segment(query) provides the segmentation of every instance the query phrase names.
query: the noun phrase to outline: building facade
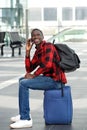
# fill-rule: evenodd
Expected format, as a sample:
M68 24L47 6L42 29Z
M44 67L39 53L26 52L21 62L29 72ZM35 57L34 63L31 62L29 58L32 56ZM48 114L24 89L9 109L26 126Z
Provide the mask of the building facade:
M1 5L0 3L0 28L1 32L3 30L7 31L10 30L14 30L16 29L20 31L20 33L26 34L26 30L27 28L29 31L30 32L32 28L36 28L38 27L42 29L46 35L49 35L54 34L60 31L61 29L73 26L87 27L87 8L86 1L84 0L71 0L73 1L67 0L55 0L51 2L50 0L45 0L47 1L41 0L36 0L38 1L32 0L3 0L2 3ZM28 34L28 30L27 32Z

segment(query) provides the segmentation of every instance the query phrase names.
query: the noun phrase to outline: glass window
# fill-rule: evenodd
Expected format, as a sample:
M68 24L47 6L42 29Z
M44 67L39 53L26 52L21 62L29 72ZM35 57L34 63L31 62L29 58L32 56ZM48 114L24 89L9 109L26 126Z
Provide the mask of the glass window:
M0 9L0 17L2 17L2 9Z
M47 21L56 21L57 19L57 8L44 8L44 20Z
M73 16L72 12L72 8L68 7L64 7L63 9L62 7L62 20L72 20Z
M2 21L7 23L10 24L11 24L11 18L12 16L15 17L15 13L16 9L10 8L3 8L2 11Z
M29 11L29 20L32 21L41 21L41 8L30 8Z
M87 20L87 7L76 7L75 12L75 19L78 20Z
M5 23L9 24L10 26L10 23L13 27L14 21L18 27L19 25L20 27L21 22L23 18L23 12L22 8L2 8L2 22Z

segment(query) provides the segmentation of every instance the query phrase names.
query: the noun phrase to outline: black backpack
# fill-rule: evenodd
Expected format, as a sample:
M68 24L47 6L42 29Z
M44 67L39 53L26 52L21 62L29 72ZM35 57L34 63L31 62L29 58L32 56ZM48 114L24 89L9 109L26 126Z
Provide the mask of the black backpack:
M56 60L57 65L59 65L63 70L63 71L67 73L67 72L71 72L76 70L76 69L80 68L80 60L78 56L73 49L71 49L68 45L64 44L58 44L60 43L56 44L58 43L54 44L54 45L58 51L60 58L61 59L60 62Z

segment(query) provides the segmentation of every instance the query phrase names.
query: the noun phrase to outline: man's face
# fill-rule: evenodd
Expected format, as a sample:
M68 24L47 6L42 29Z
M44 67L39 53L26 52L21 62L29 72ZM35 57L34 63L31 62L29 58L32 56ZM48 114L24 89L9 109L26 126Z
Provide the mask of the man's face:
M33 43L37 45L41 43L43 39L44 38L42 33L38 30L34 30L36 31L33 31L31 38L32 38Z

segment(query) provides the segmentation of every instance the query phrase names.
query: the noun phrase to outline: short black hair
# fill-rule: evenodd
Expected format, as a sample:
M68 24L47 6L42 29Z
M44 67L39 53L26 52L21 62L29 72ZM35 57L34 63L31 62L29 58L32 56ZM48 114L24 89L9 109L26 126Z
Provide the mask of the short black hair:
M36 28L32 30L31 33L31 37L33 33L33 32L37 30L38 31L43 35L43 33L40 29Z

